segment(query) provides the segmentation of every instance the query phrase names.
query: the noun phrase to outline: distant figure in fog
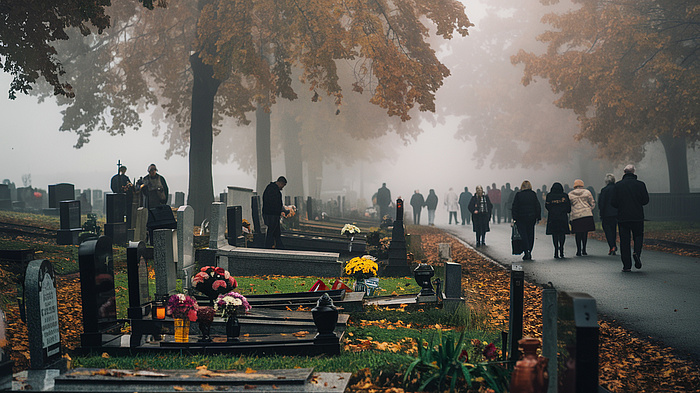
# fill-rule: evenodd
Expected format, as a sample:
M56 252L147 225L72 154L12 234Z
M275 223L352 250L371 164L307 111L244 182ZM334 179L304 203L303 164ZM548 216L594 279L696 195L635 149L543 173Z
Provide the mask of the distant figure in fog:
M488 195L489 199L493 205L492 219L494 223L500 223L502 214L501 213L501 193L500 189L496 185L496 183L493 183L490 190L488 191Z
M263 193L262 200L263 205L262 209L263 219L267 229L265 240L264 247L270 249L274 246L278 249L284 249L281 237L281 230L280 221L282 213L287 213L287 209L283 204L283 200L281 190L287 185L287 180L284 176L280 176L275 182L270 182L265 189Z
M392 202L391 194L390 190L386 187L386 183L383 183L381 188L378 189L377 194L377 203L379 207L380 220L383 220L386 215L391 216L389 207Z
M419 192L420 191L416 189L410 200L410 205L412 206L413 216L413 223L416 225L420 225L420 218L422 209L425 203L424 196Z
M468 209L472 216L473 230L476 234L476 247L485 245L485 233L491 230L489 224L492 211L492 204L489 198L485 193L481 185L478 185L474 195L469 202Z
M141 190L141 193L144 198L144 206L148 209L166 204L169 192L168 186L164 177L157 173L157 168L155 164L151 164L148 168L148 175L140 179L137 183L138 188Z
M521 236L524 249L524 253L523 260L532 260L531 252L534 246L535 226L537 222L541 219L541 209L539 201L536 194L532 189L531 183L527 180L521 183L520 191L515 194L512 206L512 213L513 219Z
M516 186L515 190L511 189L510 183L506 183L505 192L502 193L502 201L504 205L504 214L506 218L506 222L512 223L512 214L511 210L513 199L515 195L519 190Z
M574 182L574 189L568 194L571 202L571 230L575 235L577 250L576 256L587 255L586 247L587 243L588 232L595 231L595 224L592 211L595 206L595 201L590 191L584 188L584 181L577 178Z
M640 270L642 266L640 255L642 250L644 231L644 211L643 206L649 203L649 195L644 182L637 180L634 165L629 164L624 169L623 179L615 184L612 206L618 208L618 214L617 219L620 238L620 253L623 264L623 272L627 272L631 271L630 247L630 242L634 240L634 253L631 255L635 262L635 267Z
M465 221L468 225L471 221L470 218L471 214L469 207L468 207L472 197L472 193L468 191L468 187L465 187L463 192L460 194L458 202L460 210L461 216L461 224L465 226Z
M430 226L434 226L435 213L437 206L438 202L438 198L435 193L434 189L430 189L429 194L426 199L425 204L428 210L428 218Z
M546 234L551 235L554 248L554 259L564 258L564 246L566 238L566 234L570 234L568 214L571 212L571 204L568 196L564 191L561 183L555 182L552 186L550 191L546 197L545 207L548 212L547 219Z
M598 205L602 228L605 234L606 239L609 246L609 251L608 255L616 255L617 248L616 243L617 233L616 229L617 225L617 216L618 212L616 208L612 206L612 198L616 180L613 174L609 173L605 176L605 185L601 190L598 196Z
M447 194L446 193L444 204L448 212L449 218L447 223L452 224L452 218L454 217L455 224L458 225L459 223L457 217L457 212L459 208L457 195L451 187L450 187Z

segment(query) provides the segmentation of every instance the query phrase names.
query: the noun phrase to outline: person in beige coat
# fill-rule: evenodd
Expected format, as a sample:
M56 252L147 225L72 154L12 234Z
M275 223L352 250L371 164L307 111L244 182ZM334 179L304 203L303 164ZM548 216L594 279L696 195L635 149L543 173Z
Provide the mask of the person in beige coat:
M588 232L595 231L595 224L592 212L595 206L595 200L590 191L584 188L584 182L580 179L574 180L574 189L568 194L571 205L570 221L571 219L571 230L575 235L577 250L576 256L587 255L586 248Z

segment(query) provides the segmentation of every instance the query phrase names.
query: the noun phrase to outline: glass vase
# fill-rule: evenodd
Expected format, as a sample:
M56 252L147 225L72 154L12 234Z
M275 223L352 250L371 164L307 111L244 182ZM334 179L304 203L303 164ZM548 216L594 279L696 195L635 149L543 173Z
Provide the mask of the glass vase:
M226 322L226 334L228 342L238 342L240 334L240 325L237 317L237 313L234 312L231 316L229 316Z
M190 320L185 318L186 319L180 318L174 318L174 334L175 342L188 342L189 338Z

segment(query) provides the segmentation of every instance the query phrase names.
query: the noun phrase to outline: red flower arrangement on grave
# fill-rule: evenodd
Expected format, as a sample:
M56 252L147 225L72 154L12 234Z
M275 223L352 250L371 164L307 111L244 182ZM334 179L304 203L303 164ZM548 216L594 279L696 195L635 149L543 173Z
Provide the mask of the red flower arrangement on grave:
M198 306L195 300L189 296L182 294L175 294L170 296L168 300L168 309L173 317L173 318L182 319L187 318L193 322L197 320L197 310Z
M208 266L200 268L200 272L193 276L191 281L196 290L202 293L210 299L216 299L219 295L228 293L237 287L237 281L232 277L228 271L220 267Z

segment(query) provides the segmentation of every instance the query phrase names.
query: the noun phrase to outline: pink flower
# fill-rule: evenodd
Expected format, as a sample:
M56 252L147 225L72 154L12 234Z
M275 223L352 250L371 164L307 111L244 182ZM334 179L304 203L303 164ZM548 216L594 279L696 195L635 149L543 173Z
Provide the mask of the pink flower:
M227 271L225 271L224 278L227 279L230 277L230 273Z
M228 277L228 280L230 284L232 290L233 289L237 288L237 281L232 277Z
M206 273L201 272L199 273L198 273L192 278L192 282L194 285L205 282L203 281L209 278L209 277Z
M206 267L203 267L199 270L202 272L206 272L206 270L207 270L211 267L207 266L204 266Z
M188 311L188 319L192 322L198 321L197 320L197 311L196 309L192 309Z
M214 270L217 274L222 275L224 275L226 271L221 267L216 267Z
M212 285L212 289L215 290L216 290L220 287L226 288L227 286L227 285L226 281L222 280L216 280Z

